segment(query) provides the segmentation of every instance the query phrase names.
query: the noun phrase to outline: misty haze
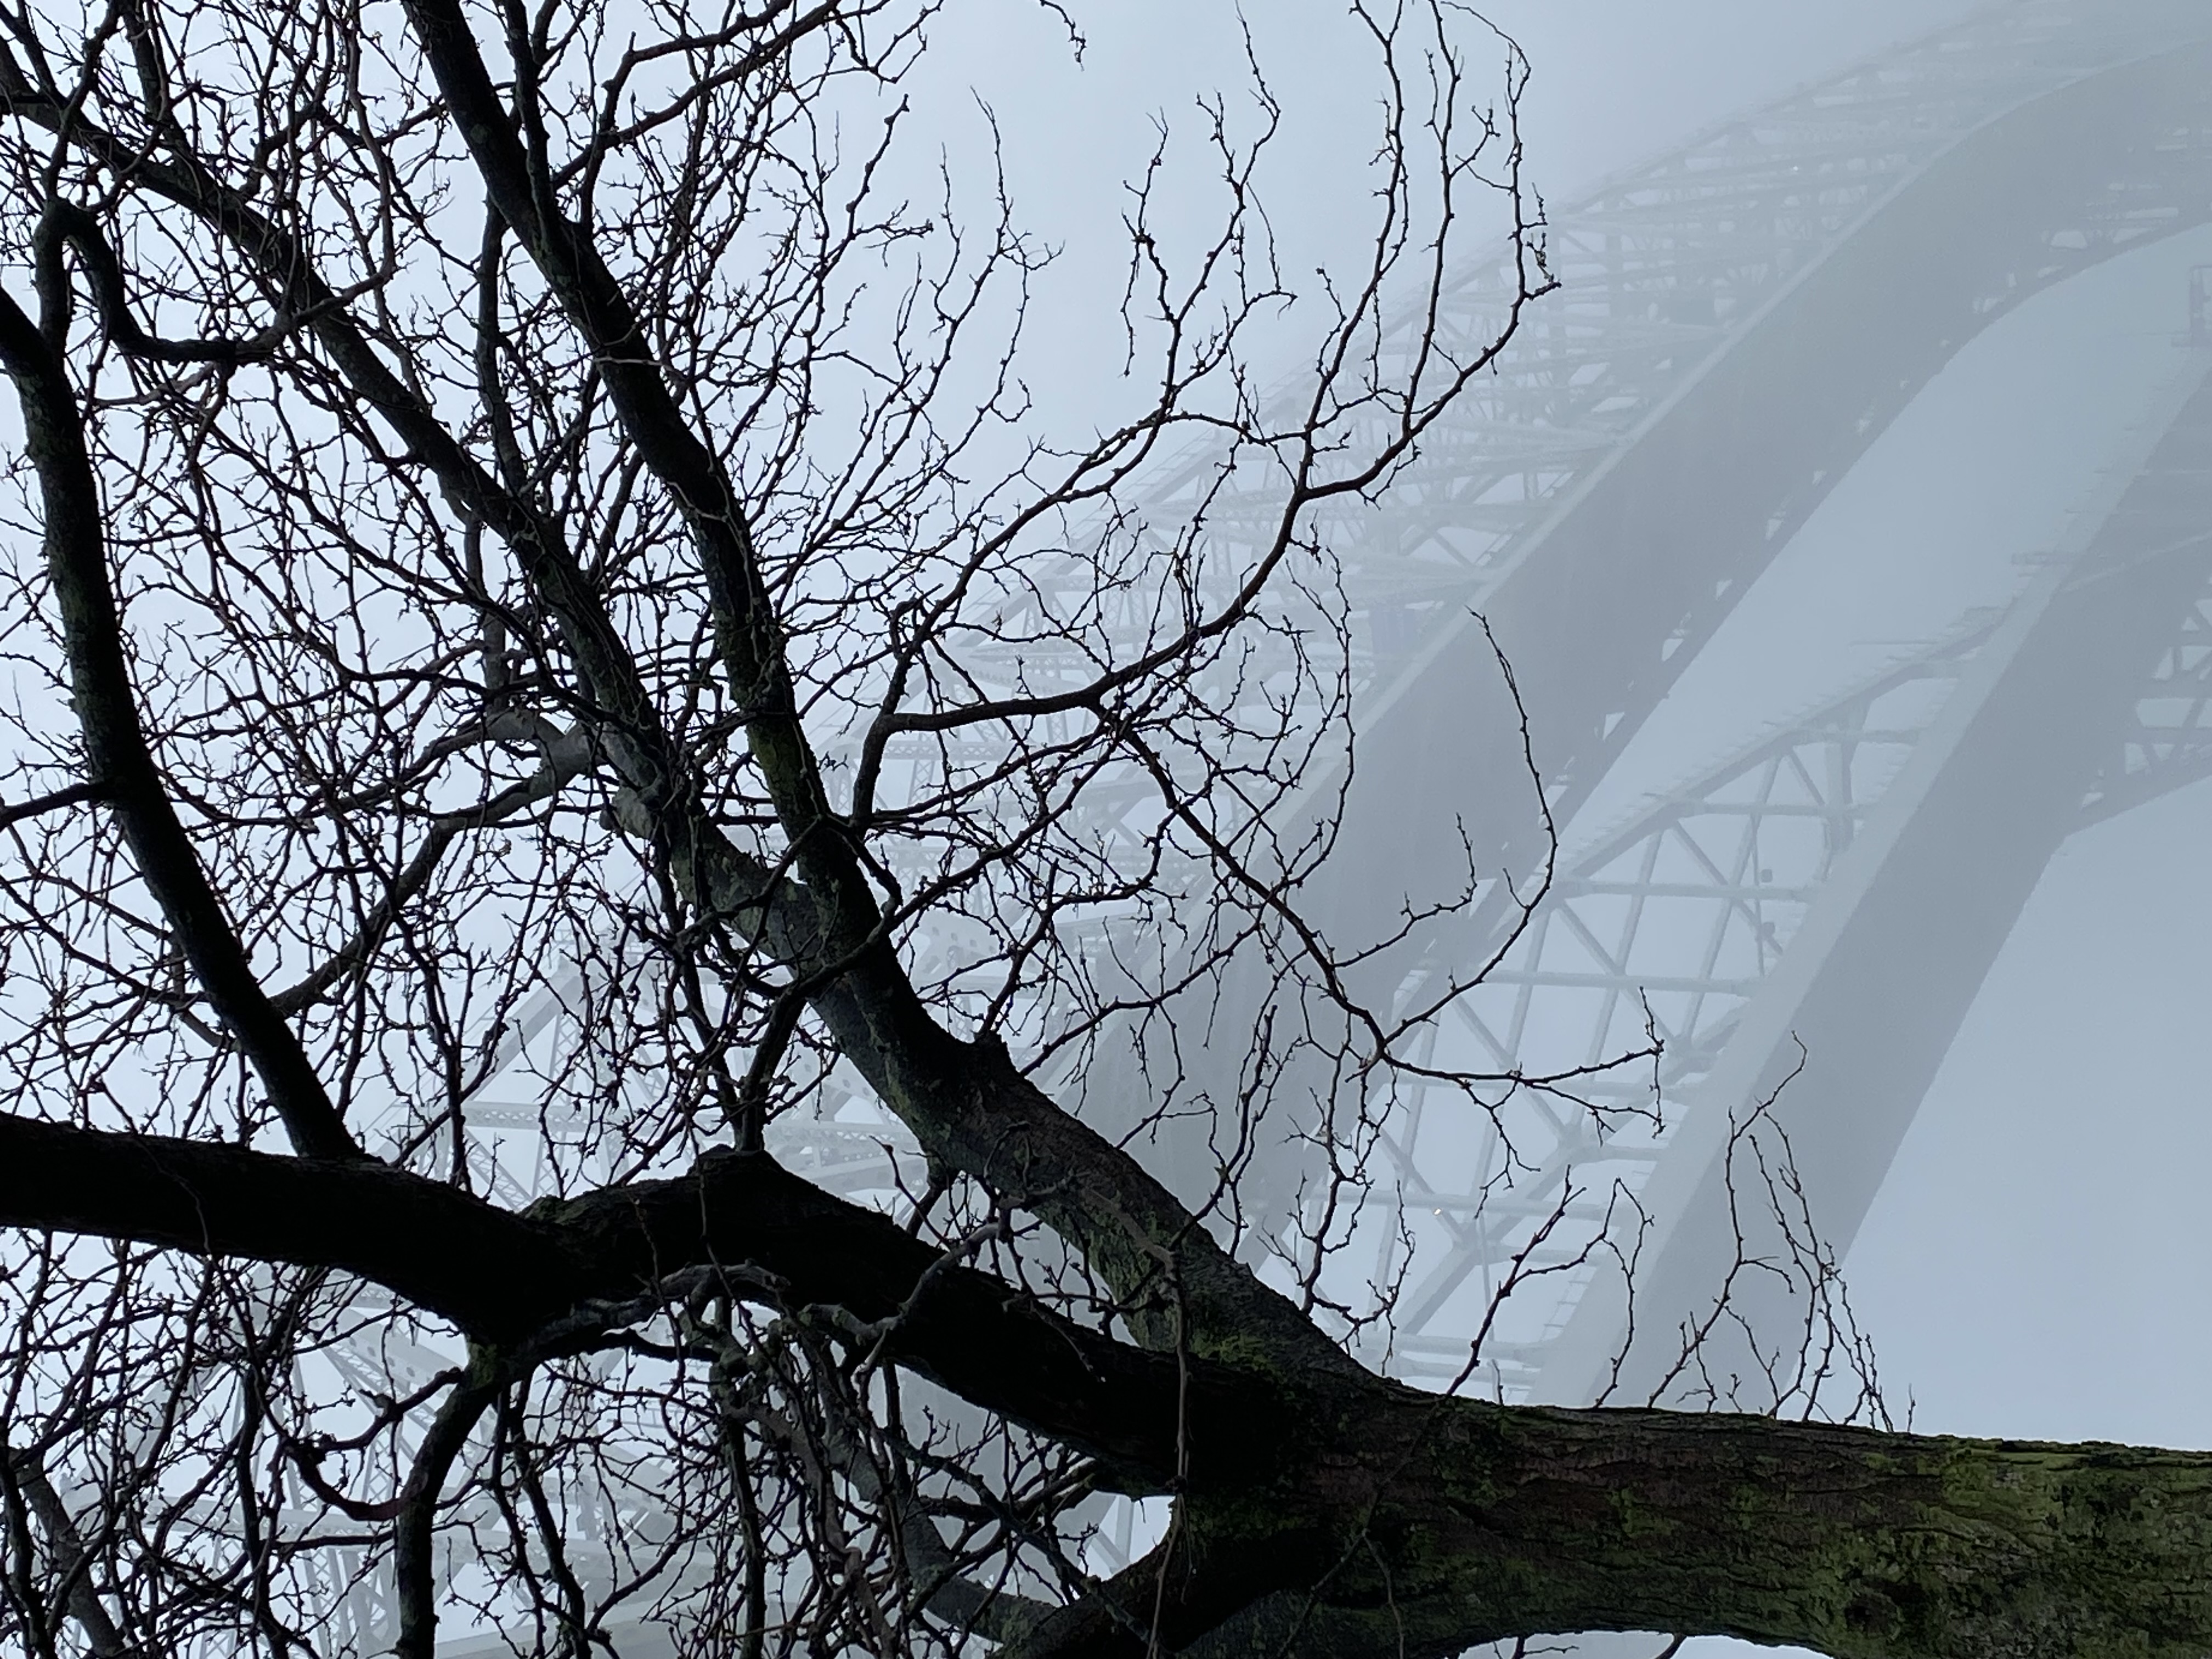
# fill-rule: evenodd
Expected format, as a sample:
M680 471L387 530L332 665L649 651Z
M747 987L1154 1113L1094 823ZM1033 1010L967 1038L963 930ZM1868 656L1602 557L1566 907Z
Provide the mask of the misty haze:
M0 1647L44 1659L1296 1656L1660 1659L1781 1647L1851 1659L2194 1658L2212 1649L2212 9L2201 0L1378 3L590 0L45 1L0 15L0 441L5 701L0 822Z

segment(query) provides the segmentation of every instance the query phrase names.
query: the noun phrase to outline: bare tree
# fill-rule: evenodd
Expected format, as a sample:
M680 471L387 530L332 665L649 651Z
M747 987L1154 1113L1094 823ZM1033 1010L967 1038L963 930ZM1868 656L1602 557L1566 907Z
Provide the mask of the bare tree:
M1377 929L1306 902L1337 842L1359 654L1332 552L1544 290L1540 207L1521 179L1519 54L1455 0L1355 4L1376 94L1372 195L1339 269L1296 282L1278 267L1261 191L1282 113L1263 78L1199 114L1220 216L1196 242L1155 222L1159 155L1128 197L1123 415L1072 443L1031 414L1019 330L1045 255L993 182L917 197L900 136L936 7L912 0L248 5L108 1L0 9L2 365L21 405L20 508L3 605L12 695L0 967L0 1302L8 1320L0 1499L8 1640L36 1655L432 1653L440 1629L495 1629L519 1652L865 1653L1436 1655L1548 1631L1723 1632L1845 1654L2199 1653L2212 1638L2212 1460L2154 1451L1996 1445L1749 1415L1522 1408L1407 1389L1361 1364L1394 1299L1341 1265L1400 1079L1456 1085L1474 1114L1524 1088L1573 1101L1577 1079L1432 1076L1419 1036L1480 971L1407 995L1394 947L1448 912L1528 902L1481 860ZM1513 302L1473 328L1452 298L1463 242L1504 229ZM1165 1535L1117 1566L1096 1533L1104 1497L1169 1499ZM1826 1297L1833 1265L1794 1232L1790 1271ZM1820 1347L1765 1403L1818 1403ZM857 1199L823 1171L874 1158ZM1786 1222L1791 1178L1759 1164Z

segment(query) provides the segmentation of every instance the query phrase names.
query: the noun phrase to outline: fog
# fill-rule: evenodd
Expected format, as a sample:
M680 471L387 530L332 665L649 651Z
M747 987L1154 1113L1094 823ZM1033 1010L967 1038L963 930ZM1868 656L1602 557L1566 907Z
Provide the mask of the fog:
M2212 526L2203 457L2174 447L2211 433L2212 213L2212 118L2204 101L2111 161L2095 122L2176 104L2173 40L2212 85L2206 0L1498 0L1469 80L1516 88L1524 176L1556 210L1559 289L1389 475L1399 491L1304 496L1273 542L1282 494L1389 445L1510 304L1511 263L1471 252L1510 226L1502 140L1453 215L1434 313L1403 302L1428 274L1372 224L1454 198L1431 179L1376 191L1377 126L1419 137L1418 46L1390 36L1416 92L1378 121L1374 53L1340 0L1125 0L1070 19L1050 0L968 0L946 12L908 85L858 76L820 94L821 205L906 98L879 183L931 205L814 297L891 362L945 321L953 276L890 295L906 240L963 269L1006 198L1003 264L942 382L989 416L924 468L931 503L1124 428L1129 470L1095 489L1080 465L1034 520L985 487L939 548L905 522L791 575L792 602L981 639L952 714L905 712L907 649L842 660L839 619L787 723L853 809L906 792L918 862L870 876L933 897L895 937L961 1052L1020 1065L1053 1100L1178 1189L1171 1231L1304 1297L1325 1337L1395 1379L1506 1401L1772 1409L1956 1434L2212 1447ZM648 1172L690 1127L650 1143L600 1126L691 1054L676 1025L594 1031L592 1016L690 983L578 928L574 962L511 960L477 1081L448 1085L455 1180L477 1133L502 1200ZM746 1102L739 1145L921 1226L956 1178L838 1036L787 1103ZM1815 1316L1747 1295L1741 1328L1666 1349L1753 1250L1713 1173L1778 1100L1808 1211L1849 1282L1840 1400L1759 1370L1762 1328L1803 1358L1838 1329L1826 1259L1778 1222ZM1060 739L996 733L1085 712L1129 750L1092 671L1164 640L1177 745L1149 775L1015 788ZM1222 164L1273 123L1254 230L1190 314L1238 347L1182 388L1146 354L1184 323L1125 297L1151 248L1186 273L1227 222ZM1936 55L1756 126L1728 124L1970 18L2057 18L2061 44L1984 29L1988 65ZM1085 1572L1118 1571L1167 1527L1167 1482L1092 1489L1068 1526ZM878 366L838 344L792 405L792 430L846 441ZM908 602L945 550L1012 523L1003 573L978 554L940 611ZM780 999L749 1042L770 1059L859 955ZM778 889L722 889L706 863L686 877L774 944ZM599 762L583 724L543 736L546 798ZM990 885L1058 835L1076 878ZM628 784L590 834L661 835ZM1267 386L1325 389L1286 445ZM377 1133L417 1153L416 1100L396 1087ZM503 622L482 623L489 699L509 690ZM501 327L497 235L488 238L483 347ZM493 1650L491 1592L448 1632ZM641 604L679 609L643 539ZM674 1500L641 1477L638 1510L669 1524ZM1085 1286L1084 1320L1138 1322ZM1206 641L1243 630L1264 642L1215 659ZM1650 1659L1662 1638L1587 1649ZM405 1349L422 1376L453 1356ZM794 436L791 478L820 460Z
M1926 1430L2212 1444L2212 1410L2198 1383L2212 1350L2212 1212L2200 1200L2212 1151L2212 1087L2201 1059L2212 975L2212 786L2197 784L2079 834L2062 847L2019 919L1916 1117L1845 1265L1893 1404ZM1591 799L1579 823L1601 823L1898 654L2013 598L2177 367L2190 268L2212 261L2212 236L2200 230L2127 252L2030 301L1961 349L1850 471L1675 686ZM1588 1L1494 8L1534 66L1522 120L1534 179L1555 203L1683 143L1701 130L1977 8L1895 0L1858 5ZM1194 92L1235 78L1238 41L1223 18L1194 26L1185 8L1133 3L1094 23L1079 70L1046 16L1007 3L968 14L935 73L970 82L1023 139L1008 158L1015 197L1066 251L1062 304L1103 297L1116 276L1097 211L1151 143L1153 112L1180 120ZM1358 155L1340 140L1360 114L1332 79L1327 18L1255 19L1261 64L1293 112L1286 141L1309 186L1276 199L1276 224L1291 250L1328 244L1323 208L1356 184ZM1040 389L1046 407L1079 420L1112 382L1114 342L1047 336L1045 353L1065 374Z
M1894 1401L1911 1398L1917 1426L1936 1431L2212 1445L2212 1404L2202 1385L2212 1351L2212 1085L2203 1047L2212 1020L2212 785L2198 784L2074 836L2054 859L1975 1001L1844 1265ZM2191 266L2212 262L2212 238L2199 231L2114 260L2034 301L1965 348L1850 473L1682 679L1589 809L1596 819L1804 705L1908 641L1933 637L1969 607L2001 602L2020 581L2015 558L2049 545L2175 358ZM1502 15L1528 48L1540 76L1528 124L1537 167L1593 179L1696 128L1969 8L1701 5L1532 7Z

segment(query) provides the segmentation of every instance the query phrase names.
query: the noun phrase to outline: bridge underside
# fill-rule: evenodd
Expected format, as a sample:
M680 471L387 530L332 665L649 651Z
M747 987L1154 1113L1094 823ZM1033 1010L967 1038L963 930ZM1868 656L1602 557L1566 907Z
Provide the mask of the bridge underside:
M1524 349L1530 374L1544 365L1560 425L1607 399L1588 397L1632 377L1635 356L1657 361L1638 399L1661 404L1564 485L1523 477L1529 545L1502 555L1496 572L1408 605L1370 599L1373 632L1423 642L1392 677L1383 658L1364 727L1346 868L1394 872L1449 858L1451 825L1462 821L1511 868L1540 857L1540 834L1524 790L1497 784L1522 776L1517 734L1489 655L1467 626L1466 607L1478 605L1516 668L1555 817L1578 805L1744 592L1864 450L1966 342L2024 299L2114 253L2212 220L2212 46L2198 46L2083 77L1975 129L1874 203L1834 244L1793 270L1756 258L1746 203L1694 195L1664 222L1650 211L1616 230L1607 210L1560 215L1570 273L1565 319L1539 319ZM1469 467L1470 477L1418 478L1386 529L1395 548L1451 539L1498 486L1491 468ZM1614 254L1601 278L1612 311L1651 313L1655 339L1630 353L1601 328L1574 331L1572 260L1586 241L1603 240ZM1338 902L1348 915L1394 909L1400 890L1345 877ZM1425 458L1424 469L1450 474L1460 458L1448 442ZM1705 338L1686 337L1686 317L1703 317Z
M1494 405L1425 458L1407 504L1349 556L1377 647L1357 784L1326 914L1349 937L1374 936L1406 900L1405 871L1462 867L1462 828L1490 868L1533 869L1547 845L1500 675L1466 611L1478 606L1512 661L1552 817L1564 823L1825 494L1960 346L2021 301L2113 254L2212 221L2212 48L2200 38L2212 19L2149 5L2005 9L1796 100L1559 216L1565 293L1516 350ZM2191 458L2211 454L2203 401L2183 400L2162 442L2120 463L2127 489L2091 514L2102 527L2065 579L2051 565L1992 631L1940 647L1943 696L1900 747L1904 771L1850 799L1871 732L1826 734L1829 799L1770 811L1728 869L1567 872L1531 933L1463 1012L1479 1070L1546 1070L1635 1047L1647 1000L1666 1039L1671 1133L1522 1102L1498 1115L1518 1171L1458 1102L1413 1100L1395 1135L1404 1200L1380 1197L1421 1243L1394 1337L1394 1363L1410 1375L1455 1375L1498 1277L1575 1183L1589 1194L1537 1261L1579 1250L1620 1179L1644 1213L1637 1319L1648 1340L1621 1384L1651 1382L1669 1356L1649 1339L1708 1305L1735 1248L1723 1157L1731 1129L1809 1055L1778 1107L1826 1243L1847 1245L1990 963L2053 850L2075 826L2203 775L2207 495ZM1574 1290L1534 1328L1492 1341L1486 1384L1533 1398L1591 1398L1626 1331L1620 1297ZM1379 975L1415 988L1491 957L1519 918L1501 886L1487 905L1418 938ZM1598 910L1655 943L1651 915L1680 899L1717 917L1698 945L1608 948ZM1953 64L1985 52L1972 96L1926 66L1948 51ZM1778 820L1823 837L1809 860L1775 854ZM1624 1106L1649 1078L1624 1078L1583 1092ZM1588 1041L1576 1053L1557 1047L1563 1018ZM1825 240L1808 235L1820 203L1832 216ZM1455 1106L1461 1127L1424 1130Z

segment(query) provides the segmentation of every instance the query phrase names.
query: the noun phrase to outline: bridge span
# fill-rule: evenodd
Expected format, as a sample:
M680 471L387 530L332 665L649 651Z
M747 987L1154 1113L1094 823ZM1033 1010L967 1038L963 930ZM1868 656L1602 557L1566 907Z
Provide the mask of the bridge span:
M1524 326L1498 380L1421 462L1398 509L1342 530L1372 651L1359 779L1329 906L1340 921L1394 915L1407 870L1456 857L1455 826L1505 868L1536 866L1545 836L1532 792L1498 786L1521 774L1517 727L1472 613L1486 617L1515 666L1552 817L1567 822L1763 570L1866 448L1968 341L2026 300L2107 258L2212 218L2212 14L2160 0L2002 5L1724 126L1553 216L1559 292ZM1595 1083L1596 1118L1524 1094L1483 1126L1458 1098L1411 1098L1393 1138L1404 1197L1377 1197L1416 1240L1390 1362L1410 1376L1455 1376L1486 1298L1572 1182L1586 1194L1524 1265L1564 1261L1583 1249L1615 1185L1641 1205L1638 1359L1616 1376L1626 1305L1575 1277L1536 1326L1488 1345L1481 1385L1510 1397L1572 1401L1657 1380L1673 1332L1709 1304L1735 1244L1724 1181L1729 1137L1796 1067L1801 1040L1813 1060L1775 1103L1826 1245L1847 1247L1982 977L2052 852L2073 829L2204 775L2212 447L2199 342L2145 429L2115 437L2108 488L2007 610L1884 671L1574 854L1524 938L1437 1037L1462 1066L1537 1073L1637 1046L1648 1015L1663 1043L1664 1133L1633 1113L1649 1076ZM1489 908L1434 930L1406 973L1407 994L1497 950L1516 916L1499 890ZM1474 272L1462 297L1468 330L1496 315L1498 289Z

